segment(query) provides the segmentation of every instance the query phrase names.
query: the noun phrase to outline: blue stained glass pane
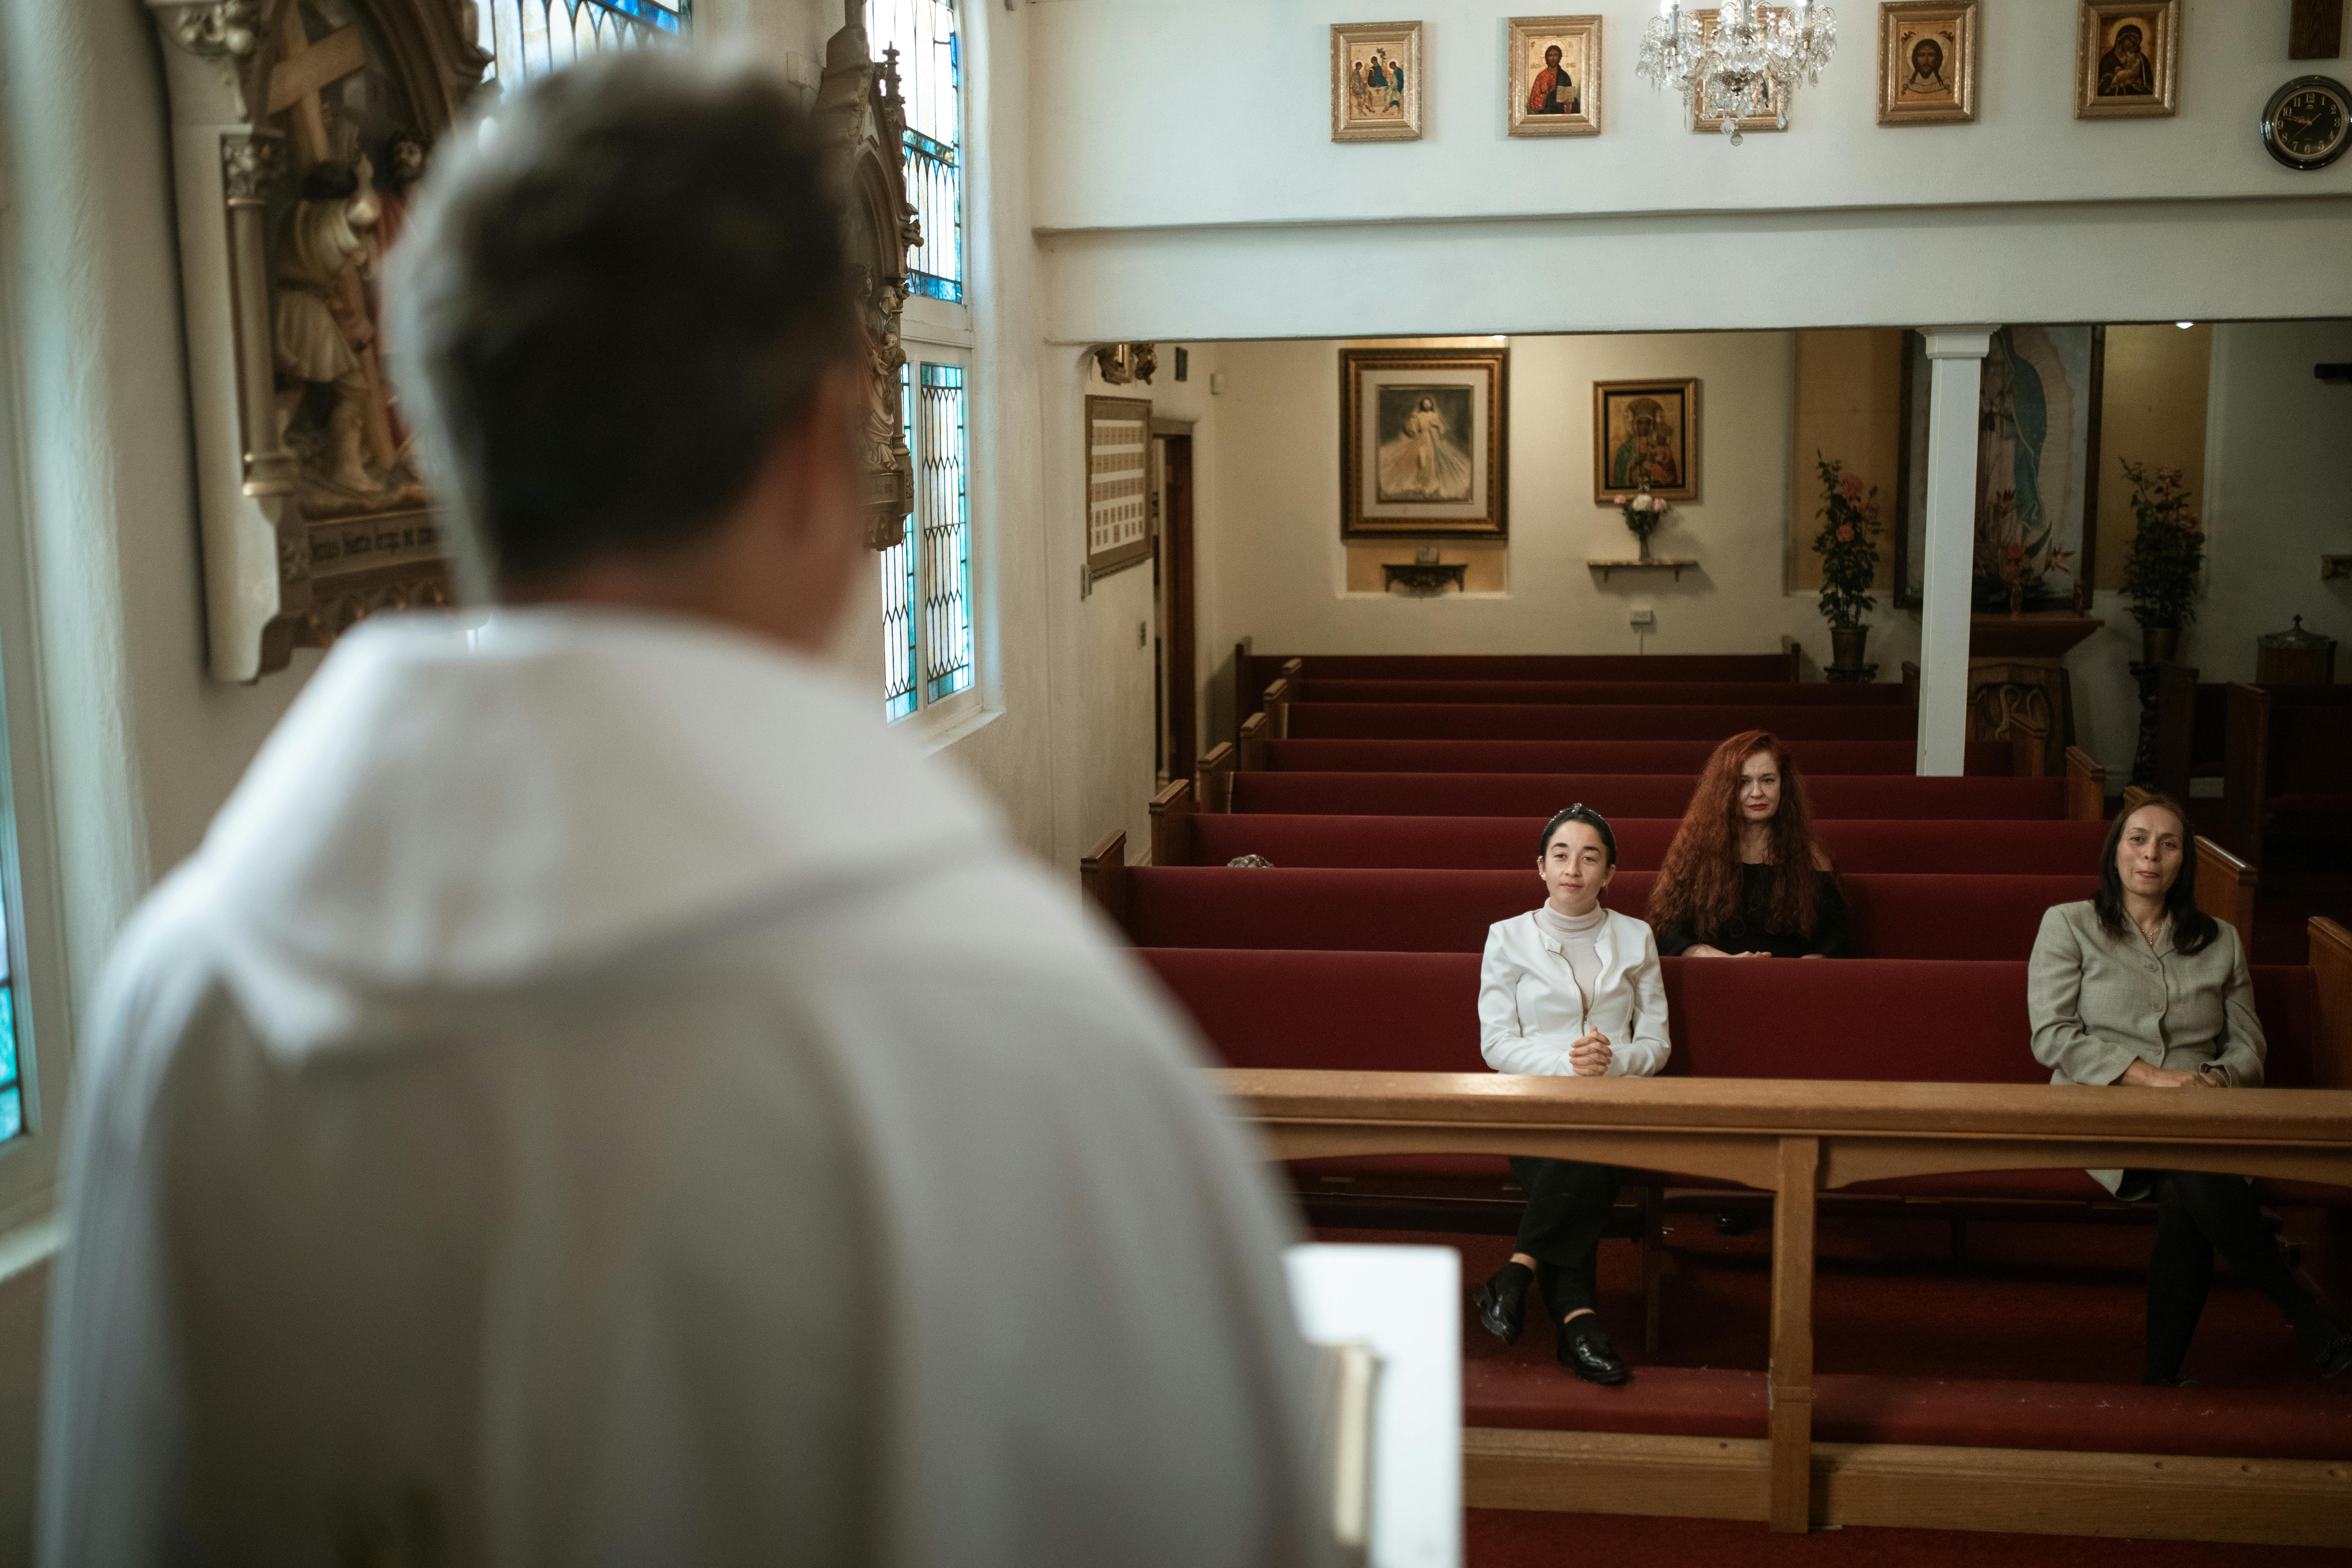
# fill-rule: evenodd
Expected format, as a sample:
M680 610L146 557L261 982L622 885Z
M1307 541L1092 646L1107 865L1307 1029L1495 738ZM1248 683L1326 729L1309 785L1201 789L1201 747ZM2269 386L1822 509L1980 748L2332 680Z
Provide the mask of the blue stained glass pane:
M964 370L957 365L926 363L921 366L919 400L919 507L923 566L926 700L935 701L970 688L973 679L967 479L968 459Z
M13 1139L23 1131L21 1092L19 1089L11 1088L0 1092L0 1141Z
M18 1079L16 1038L13 1011L13 989L0 988L0 1085L15 1085Z
M915 607L916 544L910 526L899 542L882 552L880 563L885 663L885 720L897 720L914 712L918 703L916 678L917 658ZM914 436L914 397L908 365L901 364L902 426L911 442Z

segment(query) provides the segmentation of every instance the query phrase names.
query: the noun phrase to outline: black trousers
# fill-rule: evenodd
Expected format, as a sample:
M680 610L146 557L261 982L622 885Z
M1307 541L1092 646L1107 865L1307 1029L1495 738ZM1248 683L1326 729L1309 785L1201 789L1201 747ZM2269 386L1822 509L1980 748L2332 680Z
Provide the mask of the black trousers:
M2153 1195L2158 1206L2158 1224L2147 1273L2146 1376L2168 1380L2178 1377L2210 1289L2217 1250L2241 1277L2269 1298L2305 1338L2325 1316L2325 1307L2290 1268L2246 1181L2238 1177L2190 1172L2154 1172Z
M1597 1308L1597 1258L1599 1243L1612 1214L1620 1184L1620 1172L1612 1166L1532 1157L1512 1157L1510 1165L1528 1199L1517 1234L1517 1250L1538 1260L1538 1282L1552 1321L1557 1325L1569 1312Z

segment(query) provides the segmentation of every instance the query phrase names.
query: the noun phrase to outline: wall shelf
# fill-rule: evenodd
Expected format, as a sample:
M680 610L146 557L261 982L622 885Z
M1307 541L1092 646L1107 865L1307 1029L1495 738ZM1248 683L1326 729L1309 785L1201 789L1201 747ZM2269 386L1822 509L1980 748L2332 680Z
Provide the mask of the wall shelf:
M1466 591L1466 563L1383 563L1381 568L1383 575L1383 593L1401 583L1416 596L1440 594L1448 581L1459 591Z
M1685 569L1697 569L1701 563L1696 558L1659 558L1651 560L1588 558L1587 566L1605 583L1612 571L1670 571L1676 582Z

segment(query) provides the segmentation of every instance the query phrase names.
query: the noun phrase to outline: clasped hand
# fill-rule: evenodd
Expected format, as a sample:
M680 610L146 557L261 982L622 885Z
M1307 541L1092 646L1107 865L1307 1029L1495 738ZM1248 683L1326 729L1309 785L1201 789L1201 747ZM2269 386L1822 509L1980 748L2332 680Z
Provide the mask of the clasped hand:
M1608 1037L1595 1026L1570 1044L1569 1054L1572 1072L1577 1076L1601 1076L1606 1073L1613 1057Z
M2171 1089L2226 1088L2227 1080L2219 1068L2210 1068L2194 1072L2174 1071L2153 1067L2142 1060L2136 1059L2127 1068L2119 1081L2127 1086Z

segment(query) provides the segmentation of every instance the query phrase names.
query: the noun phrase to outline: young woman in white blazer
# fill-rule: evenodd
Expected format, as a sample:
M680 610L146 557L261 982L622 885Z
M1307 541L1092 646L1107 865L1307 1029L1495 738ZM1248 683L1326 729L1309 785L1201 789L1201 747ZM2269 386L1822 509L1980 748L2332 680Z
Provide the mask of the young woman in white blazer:
M1482 1055L1498 1073L1548 1076L1653 1076L1668 1059L1667 1012L1655 941L1647 923L1600 907L1617 859L1613 834L1601 814L1578 804L1551 817L1539 841L1538 869L1549 894L1542 907L1491 926L1485 951L1479 1001ZM1596 1312L1598 1245L1616 1199L1620 1173L1612 1165L1517 1156L1510 1163L1528 1200L1511 1261L1473 1295L1473 1308L1483 1325L1508 1344L1523 1331L1527 1288L1536 1282L1557 1331L1557 1359L1579 1377L1601 1384L1622 1384L1631 1373L1601 1327Z

